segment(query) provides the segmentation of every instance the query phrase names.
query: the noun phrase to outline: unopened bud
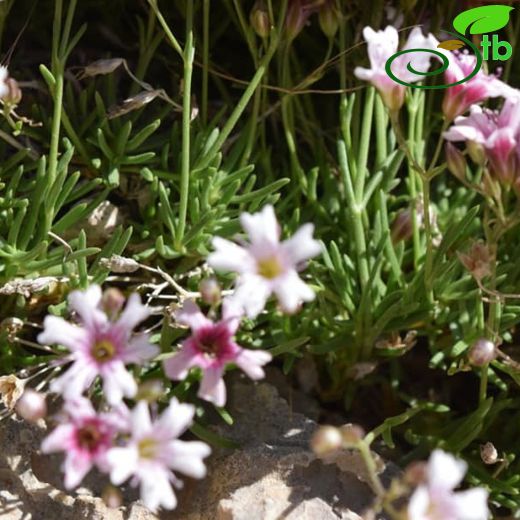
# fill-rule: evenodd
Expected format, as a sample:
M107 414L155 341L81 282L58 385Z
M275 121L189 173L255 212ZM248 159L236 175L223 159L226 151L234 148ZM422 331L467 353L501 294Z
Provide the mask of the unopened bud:
M101 497L106 506L114 509L119 507L122 505L123 501L122 495L119 489L114 486L109 484L104 489Z
M340 430L338 428L331 426L321 426L314 434L311 439L311 450L318 456L322 456L341 448L343 440Z
M150 403L156 401L161 398L164 394L164 387L162 381L157 379L153 379L144 382L139 385L138 390L136 397L135 396L136 401L146 401Z
M404 472L404 480L408 485L416 486L422 483L426 480L427 476L427 463L423 461L414 461L408 465Z
M16 411L18 415L27 420L32 422L36 422L46 416L47 412L46 399L45 395L32 389L28 388L23 393L16 405Z
M11 105L18 105L22 98L22 92L19 86L17 81L13 78L8 77L6 81L7 90L7 94L2 97L3 101Z
M337 31L339 26L340 17L340 13L337 8L335 4L335 0L329 0L319 9L319 21L320 27L324 34L329 38L333 38Z
M478 367L481 367L486 365L493 361L497 356L497 350L495 344L489 340L484 338L480 338L482 339L477 340L470 349L468 354L468 358L471 364Z
M271 29L271 24L269 19L269 15L264 0L258 0L254 5L251 11L250 16L250 22L257 35L262 38L266 38L269 34Z
M24 327L24 322L20 319L16 317L10 317L6 318L0 322L0 332L6 332L9 340L13 341L18 333Z
M469 155L474 163L480 166L484 165L486 161L486 156L484 146L474 141L467 141L466 145Z
M206 303L210 305L215 305L219 303L221 299L221 288L218 282L215 278L206 278L201 281L199 286L199 290L201 294L202 300Z
M362 440L365 436L365 432L362 427L356 424L349 423L344 425L339 428L344 445L345 443L350 445L355 444Z
M125 297L119 289L115 288L110 288L103 292L102 305L103 309L109 317L113 318L117 317L123 307L125 301Z
M407 240L412 237L413 231L412 212L410 208L406 208L408 209L401 210L397 215L392 225L391 232L391 237L393 242L397 243L402 240Z
M481 458L484 463L489 465L494 464L498 461L498 453L494 445L490 442L486 442L486 443L480 446L480 452Z
M456 146L449 142L447 142L445 147L447 166L449 170L453 175L459 179L464 180L466 176L466 168L467 164L464 156Z

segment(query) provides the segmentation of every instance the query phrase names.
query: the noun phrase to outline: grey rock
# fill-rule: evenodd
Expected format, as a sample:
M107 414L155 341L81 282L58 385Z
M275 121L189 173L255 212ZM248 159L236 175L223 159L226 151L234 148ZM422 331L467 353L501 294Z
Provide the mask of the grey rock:
M126 507L110 510L99 497L107 481L105 476L92 472L85 481L83 487L72 493L62 488L61 459L60 455L46 456L39 453L38 448L45 433L45 428L11 418L0 423L0 444L3 448L0 458L0 518L8 520L43 520L58 518L62 520L210 520L269 520L282 519L357 520L374 499L366 483L363 465L357 453L351 452L322 462L309 449L309 439L318 425L303 414L294 412L275 387L267 383L253 384L232 376L229 386L229 410L234 419L233 427L219 425L212 428L215 432L239 444L238 450L216 449L208 462L208 477L200 481L185 479L185 487L178 493L179 505L176 511L154 515L139 502L133 489L123 489Z

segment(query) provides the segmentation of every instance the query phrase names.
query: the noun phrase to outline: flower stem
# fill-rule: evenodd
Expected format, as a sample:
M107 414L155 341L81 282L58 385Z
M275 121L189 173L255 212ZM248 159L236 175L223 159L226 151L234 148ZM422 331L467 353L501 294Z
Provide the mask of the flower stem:
M195 52L193 44L193 6L192 2L187 2L186 25L186 46L184 52L184 74L183 97L182 138L181 165L180 199L179 206L179 221L176 235L176 248L181 249L185 231L189 193L190 157L191 89L194 56Z

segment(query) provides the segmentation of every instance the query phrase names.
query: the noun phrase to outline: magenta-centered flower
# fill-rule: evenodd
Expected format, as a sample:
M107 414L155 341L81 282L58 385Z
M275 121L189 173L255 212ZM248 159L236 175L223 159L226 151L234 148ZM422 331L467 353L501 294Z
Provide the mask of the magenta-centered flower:
M192 367L199 367L203 372L203 376L199 391L198 396L219 406L224 406L226 399L226 389L223 379L223 375L226 365L233 363L243 370L250 378L256 380L264 377L262 366L271 360L271 355L266 351L244 349L235 342L234 337L240 323L241 313L232 300L226 298L223 303L222 320L214 322L207 318L193 301L187 300L181 310L177 312L176 318L179 323L190 326L192 334L183 343L179 352L164 362L164 368L166 373L171 379L178 380L184 379Z
M113 484L119 485L132 476L131 485L140 485L141 498L147 507L154 512L160 507L171 509L176 507L177 501L171 485L181 487L183 482L174 475L172 469L193 478L203 478L207 471L202 459L208 456L211 451L207 444L197 441L182 441L177 438L191 425L195 411L194 405L181 404L174 398L159 418L152 420L148 406L144 401L139 402L130 413L131 433L125 446L112 448L108 454L108 460L111 467L110 477Z
M41 448L44 453L49 453L61 451L65 452L65 459L62 467L65 474L64 484L67 489L72 489L78 486L87 473L95 466L102 471L108 471L107 453L112 446L112 441L118 429L109 413L96 413L89 400L83 397L64 402L64 411L67 417L66 421L59 425L43 440Z
M321 253L320 243L312 238L314 228L313 224L305 224L288 240L280 243L280 229L272 205L267 205L259 212L254 214L244 213L240 216L241 225L249 235L250 243L241 246L219 237L213 239L214 252L208 256L208 263L217 270L231 271L238 273L237 287L233 298L244 310L249 317L255 317L262 311L270 294L275 294L283 311L289 313L294 313L302 302L314 300L314 291L299 278L298 271L305 261Z
M456 117L465 113L474 104L483 102L489 98L512 95L514 90L495 76L491 74L487 74L481 69L472 79L459 85L452 87L446 89L442 107L445 117L451 121ZM445 80L446 84L454 83L468 77L474 69L476 62L476 57L464 52L454 52L456 53L445 52L449 59L450 63L445 73Z
M103 388L107 401L111 404L118 404L124 396L133 397L137 392L137 383L124 366L133 363L139 364L154 357L159 349L150 343L147 334L132 335L133 328L149 316L149 310L141 303L138 294L131 294L125 308L117 318L108 316L102 308L102 294L100 286L94 285L83 291L75 291L70 294L68 300L69 308L76 312L81 323L80 327L55 316L47 316L44 321L44 330L38 337L38 341L43 344L57 344L65 346L71 353L65 359L73 362L71 367L61 376L52 382L51 390L62 394L67 398L77 397L92 384L99 375L103 381Z
M519 190L520 147L520 97L507 98L500 112L473 105L469 116L456 118L455 123L443 136L449 141L465 141L470 149L475 156L475 149L481 150L487 159L491 173L500 181L507 186L512 186Z
M371 68L356 67L354 73L359 79L371 82L378 91L387 107L391 110L399 110L404 102L406 87L396 82L389 77L385 68L388 59L398 51L399 36L397 30L392 26L387 26L384 30L376 31L369 27L365 27L363 31L364 38L368 45L368 54ZM421 75L417 75L410 72L407 67L409 63L417 71L426 72L430 65L430 59L435 56L428 52L406 53L392 61L391 69L395 76L406 83L412 83L424 79ZM416 27L411 32L405 45L402 50L413 49L437 49L438 41L433 35L424 36L420 28Z
M489 515L487 504L488 492L482 488L476 488L465 491L454 492L454 490L461 482L467 470L466 463L441 450L435 450L431 455L427 465L425 482L417 487L411 497L408 508L408 519L413 520L487 520Z

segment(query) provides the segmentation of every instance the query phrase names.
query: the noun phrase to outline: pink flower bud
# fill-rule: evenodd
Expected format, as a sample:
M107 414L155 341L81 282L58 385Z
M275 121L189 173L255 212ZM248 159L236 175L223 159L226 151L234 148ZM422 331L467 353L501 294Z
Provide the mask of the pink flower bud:
M46 398L44 394L28 388L24 392L16 404L16 412L24 419L32 422L36 422L45 417L47 413Z
M221 299L221 288L218 282L215 278L209 278L203 279L200 283L199 288L202 298L204 302L210 305L215 305L219 303Z
M484 338L480 338L480 339L476 341L470 349L468 355L469 360L472 365L479 367L485 366L494 360L497 356L497 350L495 344L489 340Z
M14 106L19 104L22 98L22 92L19 86L17 81L13 78L8 77L6 81L7 90L7 94L2 98L6 103Z
M492 258L488 246L482 242L478 241L473 243L471 247L467 253L458 253L459 259L466 269L471 272L475 279L479 280L491 274L491 266Z
M102 307L106 314L113 319L117 317L122 309L125 302L125 297L119 289L115 288L109 288L103 292Z
M391 228L391 237L393 242L396 243L403 240L407 240L411 238L413 231L412 212L410 208L406 208L408 209L401 210L396 216Z
M110 508L115 509L121 506L123 502L123 498L121 493L119 489L114 486L109 484L104 489L102 493L101 497L106 506Z
M352 445L357 443L363 439L365 435L365 432L362 427L356 424L349 423L344 425L339 428L342 438L344 444Z
M322 456L341 448L343 441L341 432L338 428L331 426L322 426L313 434L311 441L311 448L317 456Z

